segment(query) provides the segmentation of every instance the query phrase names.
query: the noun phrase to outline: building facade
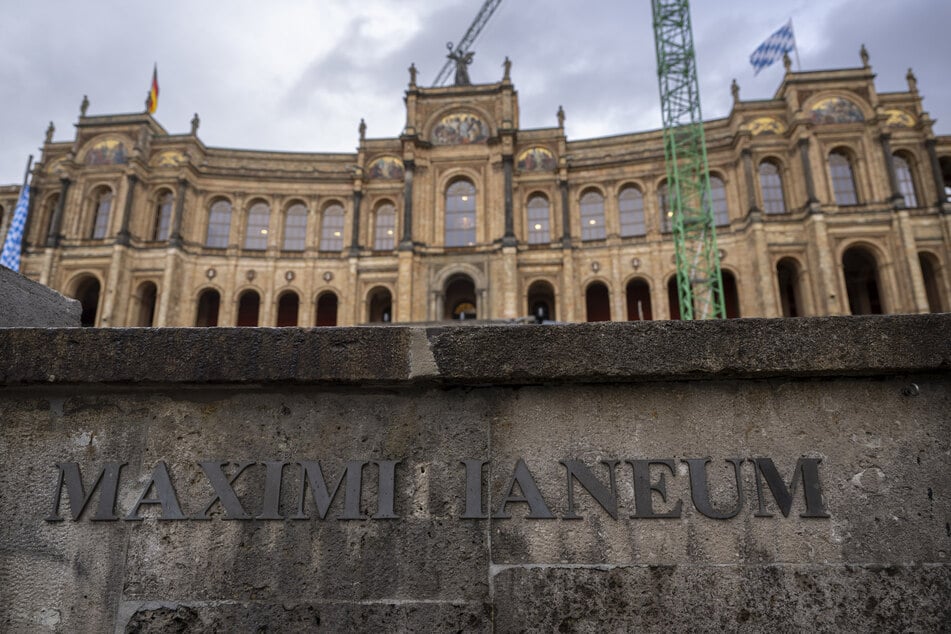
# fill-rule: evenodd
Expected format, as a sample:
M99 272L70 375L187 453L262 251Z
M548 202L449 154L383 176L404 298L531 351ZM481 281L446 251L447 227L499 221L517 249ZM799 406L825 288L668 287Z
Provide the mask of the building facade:
M674 254L666 202L662 132L655 131L576 141L567 140L560 108L553 128L520 129L517 92L507 74L498 84L423 88L411 81L405 94L406 124L398 138L366 138L362 123L354 154L267 152L205 147L197 135L197 117L189 134L170 134L149 114L79 116L74 141L46 143L33 175L33 195L21 270L26 275L83 302L83 324L101 326L303 326L471 319L506 319L529 315L560 321L656 319L677 318ZM772 100L742 101L736 87L730 116L705 123L712 191L728 315L765 317L944 311L951 309L951 136L936 137L910 70L907 92L877 93L867 60L861 68L787 73ZM18 187L0 188L4 225L9 222Z

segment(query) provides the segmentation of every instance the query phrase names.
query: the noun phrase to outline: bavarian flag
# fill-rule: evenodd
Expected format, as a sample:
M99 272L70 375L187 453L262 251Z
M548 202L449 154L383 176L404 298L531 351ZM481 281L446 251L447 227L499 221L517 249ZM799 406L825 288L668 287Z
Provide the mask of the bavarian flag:
M153 76L147 100L147 112L150 114L154 114L157 108L159 92L159 87L157 77L157 63L153 70Z

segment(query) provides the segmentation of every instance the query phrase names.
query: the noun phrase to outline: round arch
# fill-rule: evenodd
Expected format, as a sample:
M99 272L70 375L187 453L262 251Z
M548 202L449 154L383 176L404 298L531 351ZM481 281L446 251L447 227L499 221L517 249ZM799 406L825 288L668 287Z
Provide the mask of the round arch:
M294 327L298 325L299 319L300 296L296 290L292 288L285 288L279 292L277 299L276 319L275 323L277 327Z
M221 298L221 289L212 286L202 288L197 295L196 304L196 312L195 327L213 327L218 325L219 321Z
M67 286L71 290L66 294L81 302L81 327L95 327L98 320L101 297L102 281L98 276L91 272L82 272L72 278Z
M885 304L880 273L883 260L880 250L865 242L854 242L842 248L840 260L850 313L854 315L881 314L885 313Z
M393 319L393 294L390 288L384 285L378 285L370 289L366 296L367 316L368 323L390 323Z
M527 290L526 295L528 315L535 318L537 322L549 321L553 321L557 319L556 307L557 305L555 286L552 282L546 279L536 279L529 284Z
M316 309L315 326L322 327L336 326L338 321L339 299L338 293L334 290L328 289L324 289L318 293L315 301L316 305Z
M586 322L611 321L611 316L610 293L607 281L599 278L594 278L586 283L585 290L585 298Z

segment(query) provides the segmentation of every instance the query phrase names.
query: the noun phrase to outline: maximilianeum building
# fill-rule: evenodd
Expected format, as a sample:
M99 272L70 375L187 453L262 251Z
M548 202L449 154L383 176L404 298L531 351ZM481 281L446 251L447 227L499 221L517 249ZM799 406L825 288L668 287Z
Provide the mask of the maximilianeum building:
M33 175L33 195L21 272L84 303L83 324L101 326L312 326L461 319L508 319L535 314L556 321L677 319L674 254L665 202L665 168L661 131L567 141L560 109L556 128L520 129L517 91L507 75L495 84L424 88L411 81L405 94L406 125L398 137L366 138L361 124L356 153L265 152L206 147L197 135L197 118L189 134L170 134L149 114L79 116L74 141L46 143ZM909 70L907 92L878 93L867 61L857 69L786 73L772 100L742 101L736 88L730 116L705 123L712 190L728 315L765 317L947 311L951 305L951 208L947 201L951 172L951 136L936 137ZM0 188L5 225L16 201L17 187Z

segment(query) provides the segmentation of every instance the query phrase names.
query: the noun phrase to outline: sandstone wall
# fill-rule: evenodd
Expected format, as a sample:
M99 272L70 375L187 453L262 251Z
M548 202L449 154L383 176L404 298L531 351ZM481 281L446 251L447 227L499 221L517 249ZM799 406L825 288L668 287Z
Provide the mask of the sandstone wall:
M255 329L12 329L0 331L0 456L0 629L13 631L303 631L317 628L414 631L817 630L937 630L951 622L951 390L951 315L868 318L437 328ZM113 505L109 493L112 473L118 474Z

